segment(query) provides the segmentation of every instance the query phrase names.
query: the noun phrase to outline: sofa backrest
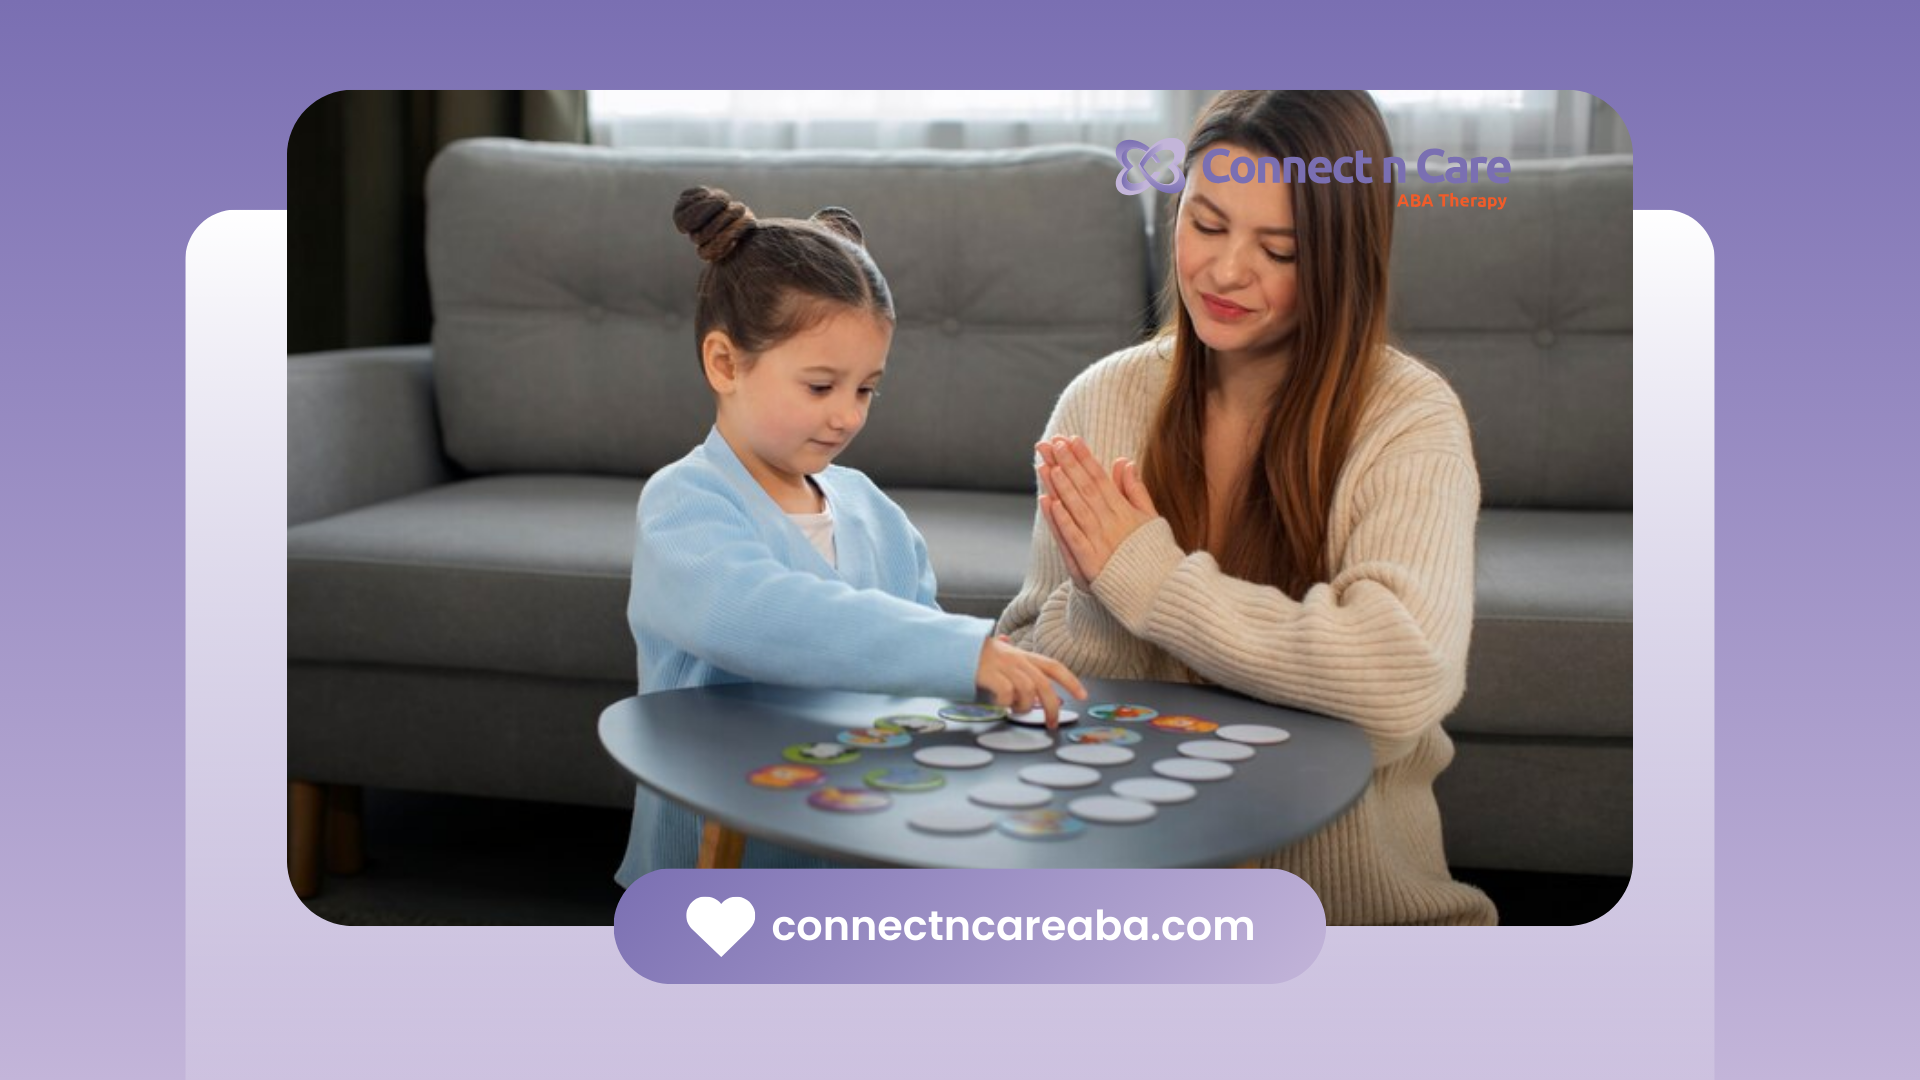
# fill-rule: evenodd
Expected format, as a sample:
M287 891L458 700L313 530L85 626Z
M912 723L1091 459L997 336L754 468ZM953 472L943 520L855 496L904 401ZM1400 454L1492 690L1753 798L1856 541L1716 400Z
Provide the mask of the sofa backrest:
M1630 510L1632 478L1632 158L1612 156L1514 162L1510 183L1428 183L1412 175L1399 192L1432 197L1433 205L1403 206L1396 213L1390 320L1398 341L1445 373L1469 412L1486 506ZM1507 198L1501 209L1447 206L1442 195Z
M1112 192L1113 156L1096 147L1055 147L1015 152L805 153L621 150L486 139L454 143L437 157L428 175L428 262L435 308L435 386L448 457L472 472L549 471L646 475L698 443L711 421L710 397L698 368L690 318L700 261L669 219L678 191L701 182L726 188L765 216L802 216L831 203L852 208L894 292L899 319L883 400L844 461L887 485L1031 491L1030 451L1061 388L1092 361L1139 338L1166 255L1151 260L1137 201ZM1487 506L1630 510L1632 467L1631 156L1515 162L1510 184L1404 181L1399 191L1433 201L1397 210L1390 319L1397 341L1445 372L1467 407ZM1507 198L1502 209L1445 206L1439 195Z
M1114 160L1094 147L1060 147L1008 152L798 153L626 150L482 139L453 143L434 160L427 178L427 256L434 308L435 385L446 453L473 472L543 471L647 475L700 443L712 421L711 397L699 368L691 318L700 263L690 242L674 230L670 212L681 190L702 183L724 188L763 217L807 215L826 204L851 208L892 288L899 319L882 396L865 430L843 460L887 485L1032 491L1031 449L1061 388L1090 362L1138 339L1150 305L1147 242L1139 203L1113 193Z

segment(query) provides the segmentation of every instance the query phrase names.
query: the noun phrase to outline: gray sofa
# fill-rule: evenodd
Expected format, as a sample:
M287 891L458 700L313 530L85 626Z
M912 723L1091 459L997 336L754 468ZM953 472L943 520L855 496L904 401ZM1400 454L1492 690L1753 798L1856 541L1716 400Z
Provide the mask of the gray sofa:
M764 215L801 215L833 202L855 210L892 285L900 317L883 401L845 459L888 489L928 538L946 608L995 617L1021 584L1032 517L1031 448L1059 391L1083 366L1142 335L1162 264L1140 201L1113 191L1114 158L1096 147L984 153L758 154L616 151L488 139L449 146L428 173L428 258L436 320L432 345L289 357L289 776L297 785L358 785L627 807L632 786L595 741L598 711L635 690L636 660L624 618L635 504L644 478L700 441L712 419L690 332L697 257L668 220L675 194L696 181L724 186ZM1460 752L1439 786L1450 859L1459 866L1622 874L1631 868L1631 158L1516 164L1505 210L1401 208L1396 226L1393 326L1401 342L1445 371L1469 408L1483 480L1476 622L1466 700L1448 722ZM1402 190L1483 194L1491 187L1414 182Z

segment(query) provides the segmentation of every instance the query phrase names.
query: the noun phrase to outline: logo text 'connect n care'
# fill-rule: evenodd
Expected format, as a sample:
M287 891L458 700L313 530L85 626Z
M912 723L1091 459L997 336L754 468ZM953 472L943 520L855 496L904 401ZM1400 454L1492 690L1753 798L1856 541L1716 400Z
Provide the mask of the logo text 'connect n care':
M1226 147L1216 147L1203 154L1199 169L1211 182L1264 183L1375 183L1367 168L1377 162L1361 153L1334 159L1319 157L1311 159L1236 156L1223 167L1216 163L1231 153ZM1124 195L1139 195L1150 187L1167 194L1183 190L1187 179L1182 167L1187 152L1182 140L1167 138L1149 146L1136 140L1123 140L1114 153L1121 167L1116 179L1116 189ZM1448 157L1442 149L1425 149L1415 161L1414 171L1426 182L1476 183L1484 166L1487 181L1509 184L1511 163L1505 157ZM1408 168L1406 160L1389 155L1378 162L1377 175L1387 181L1404 182ZM1163 151L1172 151L1162 166L1172 171L1171 179L1163 180L1154 175L1154 163ZM1435 157L1443 157L1449 166L1441 173L1428 173L1428 160ZM1141 154L1137 160L1129 159L1130 150ZM1130 177L1137 168L1139 180Z

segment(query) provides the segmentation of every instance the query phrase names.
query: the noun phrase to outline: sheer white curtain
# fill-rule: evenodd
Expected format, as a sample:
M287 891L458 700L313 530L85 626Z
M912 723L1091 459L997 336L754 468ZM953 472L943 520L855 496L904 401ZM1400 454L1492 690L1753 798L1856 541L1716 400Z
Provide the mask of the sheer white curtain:
M1126 138L1151 140L1183 133L1208 91L1111 90L807 91L588 91L592 141L603 145L759 149L993 149L1057 143L1084 143L1111 147Z
M1576 91L1470 90L1374 90L1397 154L1410 160L1425 149L1440 148L1455 156L1500 156L1512 159L1565 157L1599 153L1630 152L1624 129L1610 109L1592 95Z
M1125 138L1148 142L1185 136L1213 90L772 91L588 91L591 140L601 145L749 149L991 149L1067 142L1112 147ZM1375 91L1397 152L1407 157L1436 146L1453 155L1534 158L1630 151L1623 126L1602 101L1578 91Z

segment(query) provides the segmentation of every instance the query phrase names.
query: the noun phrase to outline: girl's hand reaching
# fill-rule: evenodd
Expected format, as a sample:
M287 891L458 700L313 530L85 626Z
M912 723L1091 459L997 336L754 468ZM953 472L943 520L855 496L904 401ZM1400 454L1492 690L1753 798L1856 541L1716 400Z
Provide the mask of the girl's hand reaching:
M1037 706L1044 711L1048 733L1057 732L1061 699L1054 689L1055 683L1066 689L1077 699L1085 701L1088 693L1075 675L1063 665L1050 658L1018 648L1003 635L990 638L983 644L975 682L983 697L1014 712L1023 712Z

